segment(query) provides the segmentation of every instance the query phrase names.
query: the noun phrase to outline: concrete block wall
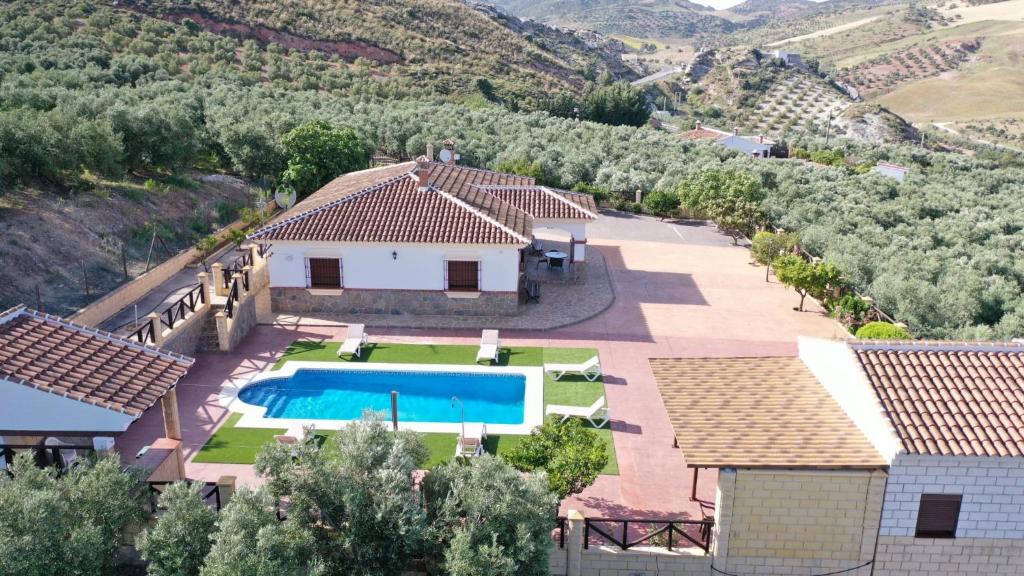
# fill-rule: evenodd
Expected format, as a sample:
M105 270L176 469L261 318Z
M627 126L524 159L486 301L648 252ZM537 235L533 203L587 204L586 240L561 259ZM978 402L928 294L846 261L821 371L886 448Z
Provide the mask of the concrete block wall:
M959 494L963 496L956 536L960 538L978 538L1024 540L1024 458L941 456L904 455L896 457L891 467L880 534L893 537L911 537L915 534L920 497L922 493Z
M938 539L882 536L879 540L878 552L874 574L878 576L1016 576L1024 574L1024 540L972 538Z
M601 546L583 550L581 562L581 576L705 576L710 573L711 558L700 549L686 549L670 551L660 548L638 547L623 551L616 547Z
M876 471L723 470L719 476L719 493L716 520L715 567L728 572L747 575L807 574L850 569L868 562L873 557L885 485L885 473ZM870 566L847 572L853 576L870 574Z

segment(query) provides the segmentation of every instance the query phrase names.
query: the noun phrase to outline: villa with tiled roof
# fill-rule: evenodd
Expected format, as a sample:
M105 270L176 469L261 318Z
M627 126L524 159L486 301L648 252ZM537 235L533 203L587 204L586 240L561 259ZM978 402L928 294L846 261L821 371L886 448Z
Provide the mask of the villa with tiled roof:
M838 572L864 575L905 576L1024 573L1024 344L992 342L889 342L800 338L798 357L651 359L651 366L683 458L696 477L700 469L717 469L718 494L715 505L714 568L732 574L813 574Z
M535 228L554 228L569 233L568 266L578 266L585 261L586 225L598 217L593 197L538 185L533 178L435 162L423 157L415 161L347 174L337 178L253 234L251 239L272 245L269 272L272 306L276 312L459 314L513 315L518 309L525 249L530 248Z

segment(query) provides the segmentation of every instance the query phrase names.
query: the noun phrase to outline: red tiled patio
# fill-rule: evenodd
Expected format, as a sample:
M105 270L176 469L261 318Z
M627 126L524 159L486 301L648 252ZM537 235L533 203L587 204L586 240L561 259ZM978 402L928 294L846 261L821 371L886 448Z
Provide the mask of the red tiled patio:
M648 518L680 517L701 518L701 506L690 501L692 471L686 468L683 454L673 446L673 433L647 359L654 357L754 356L795 354L797 336L842 337L844 329L816 311L801 313L792 310L799 297L776 283L764 283L764 269L750 265L748 251L706 227L665 223L646 218L601 217L587 249L599 249L607 261L617 297L614 305L601 315L579 324L550 332L502 331L503 345L593 347L600 350L620 475L602 477L583 493L563 503L563 512L571 506L590 516ZM230 379L245 378L269 368L290 343L298 339L341 340L346 328L321 324L306 318L299 326L257 326L235 352L199 354L190 375L177 386L189 477L213 480L223 474L236 475L242 483L258 482L250 466L192 463L191 458L228 416L217 400L221 384ZM476 344L479 331L433 330L371 330L371 338L384 342ZM137 450L162 434L160 413L147 413L118 440L118 447L128 460ZM698 499L713 504L716 480L714 471L702 471L697 489Z

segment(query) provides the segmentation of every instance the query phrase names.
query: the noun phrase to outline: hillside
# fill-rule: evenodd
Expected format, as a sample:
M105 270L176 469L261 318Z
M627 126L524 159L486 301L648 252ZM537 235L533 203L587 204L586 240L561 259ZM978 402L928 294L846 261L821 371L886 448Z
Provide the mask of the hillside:
M942 3L912 7L887 7L859 13L876 17L853 21L847 28L840 30L838 26L812 37L795 37L775 44L818 60L822 67L841 81L855 88L869 102L880 104L923 127L931 123L956 123L953 127L977 138L1012 145L1016 142L1017 122L1024 120L1024 109L1018 104L1024 101L1024 0L1004 0L999 2L970 4Z
M621 64L613 42L598 46L573 34L542 27L532 27L528 35L520 33L518 20L482 11L456 0L371 0L324 3L313 0L121 0L109 0L102 3L178 23L188 20L203 30L222 37L255 41L262 45L276 44L286 51L318 55L342 68L365 70L376 81L397 83L403 92L414 94L433 93L446 94L472 92L479 77L487 78L498 97L542 96L556 90L580 90L586 79L608 69L616 75L629 73Z
M776 60L756 51L737 49L721 49L703 53L700 58L701 66L691 68L689 75L662 82L656 87L663 95L661 102L673 101L678 116L672 121L687 130L698 118L707 125L727 130L735 128L744 133L761 134L777 139L789 139L799 135L842 136L871 143L898 142L914 135L902 119L882 108L860 105L832 83L810 70L799 66L783 66ZM686 94L684 99L678 98L677 94Z
M741 25L728 18L724 18L705 6L684 0L543 0L539 1L521 0L494 0L497 5L520 17L531 18L554 25L595 30L604 34L618 34L641 38L687 38L702 34L723 34L739 29Z

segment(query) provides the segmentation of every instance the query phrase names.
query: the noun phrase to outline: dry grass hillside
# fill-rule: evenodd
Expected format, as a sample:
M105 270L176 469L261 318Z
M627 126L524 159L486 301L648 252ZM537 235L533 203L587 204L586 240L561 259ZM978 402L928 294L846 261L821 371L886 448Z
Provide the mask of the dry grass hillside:
M112 182L93 177L88 188L73 192L21 186L6 191L0 198L0 261L10 265L0 266L0 310L23 302L33 307L39 304L48 312L67 315L125 281L125 262L131 278L144 272L154 232L158 235L153 250L153 266L174 252L192 245L193 241L213 229L234 220L240 207L253 203L248 186L238 179L220 176L196 177L195 181L181 177L162 182L138 180Z

